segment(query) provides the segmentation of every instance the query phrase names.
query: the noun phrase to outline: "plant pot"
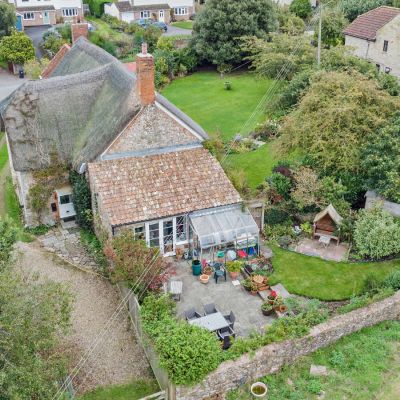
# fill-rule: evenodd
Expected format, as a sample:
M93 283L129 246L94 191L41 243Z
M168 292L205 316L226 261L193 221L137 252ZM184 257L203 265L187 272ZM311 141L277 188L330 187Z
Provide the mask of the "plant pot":
M252 383L250 391L254 398L262 398L266 397L267 393L267 386L263 383L261 382L257 382L253 384Z
M273 314L274 313L274 309L273 308L269 310L263 310L262 308L262 314L265 316L269 316Z
M255 296L256 295L258 294L258 290L250 290L250 293Z
M273 305L275 301L271 299L268 299L268 303L272 305Z
M284 313L288 310L287 306L285 305L280 305L278 308L279 312Z
M210 276L211 276L213 271L211 267L207 267L203 269L203 274Z
M239 273L237 272L229 272L231 279L235 280L236 279L237 279Z
M209 280L210 276L206 274L201 274L199 278L201 283L206 284L210 281Z

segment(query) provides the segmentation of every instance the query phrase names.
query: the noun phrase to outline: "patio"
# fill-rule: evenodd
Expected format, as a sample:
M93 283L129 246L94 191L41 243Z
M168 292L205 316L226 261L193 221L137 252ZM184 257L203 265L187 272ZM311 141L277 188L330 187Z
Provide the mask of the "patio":
M293 250L299 253L311 256L316 256L326 260L330 260L339 262L348 260L347 259L349 248L347 244L341 242L338 246L336 243L330 242L328 246L324 246L319 240L315 239L304 238L299 241Z
M184 317L184 312L193 307L200 314L204 315L204 305L211 303L215 304L217 309L224 314L228 314L232 311L236 318L234 328L236 335L240 337L249 336L252 331L262 331L263 327L271 323L275 318L264 316L261 311L261 306L263 302L260 296L251 294L243 289L241 285L234 286L228 273L227 280L219 278L217 285L214 279L210 279L207 284L203 284L199 281L199 277L192 274L191 261L181 260L183 261L175 261L177 274L173 277L173 281L183 281L183 291L179 301L177 301L177 309L178 315ZM244 279L240 274L238 280L240 281Z

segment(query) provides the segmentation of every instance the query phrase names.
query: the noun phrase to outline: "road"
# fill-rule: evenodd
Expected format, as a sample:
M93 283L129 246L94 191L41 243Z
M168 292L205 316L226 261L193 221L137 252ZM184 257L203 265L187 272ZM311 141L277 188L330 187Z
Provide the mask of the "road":
M45 26L25 27L25 33L32 39L35 49L36 57L40 59L41 58L43 57L43 53L39 45L41 44L42 38L43 33L50 28L50 25Z

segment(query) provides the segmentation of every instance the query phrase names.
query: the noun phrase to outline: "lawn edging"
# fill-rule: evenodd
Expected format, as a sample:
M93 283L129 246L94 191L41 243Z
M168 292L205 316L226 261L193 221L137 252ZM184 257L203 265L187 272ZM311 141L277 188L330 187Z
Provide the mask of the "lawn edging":
M312 328L309 334L299 339L289 340L268 345L259 349L252 354L246 354L234 361L227 361L221 364L216 370L209 374L203 382L191 387L176 386L176 400L202 400L211 396L222 395L228 391L236 389L243 384L253 382L257 379L276 372L284 365L293 363L297 358L314 352L318 349L325 347L348 335L379 323L390 320L400 320L400 291L392 296L376 303L370 305L333 318Z

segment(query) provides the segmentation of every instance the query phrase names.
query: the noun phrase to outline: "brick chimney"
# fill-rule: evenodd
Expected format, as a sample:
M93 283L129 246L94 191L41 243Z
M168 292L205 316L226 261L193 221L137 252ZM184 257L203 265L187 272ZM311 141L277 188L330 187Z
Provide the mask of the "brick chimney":
M137 54L136 59L137 82L137 86L138 92L142 105L145 106L151 104L155 101L154 68L154 59L152 55L147 53L147 44L143 42L141 53Z
M82 36L86 38L87 40L88 36L88 24L86 23L74 23L70 25L72 26L71 27L72 43L74 44L78 38Z

